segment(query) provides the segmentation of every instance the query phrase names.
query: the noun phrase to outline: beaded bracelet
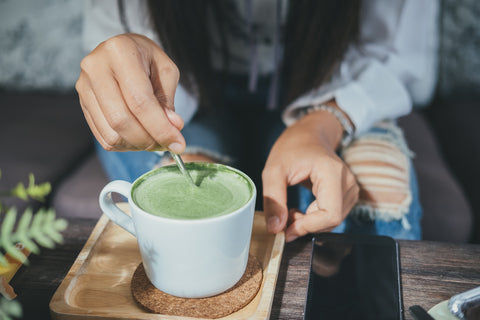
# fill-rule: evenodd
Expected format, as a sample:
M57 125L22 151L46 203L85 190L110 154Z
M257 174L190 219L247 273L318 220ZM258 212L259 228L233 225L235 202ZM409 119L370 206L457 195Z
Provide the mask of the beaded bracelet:
M300 117L302 117L313 112L322 110L330 113L335 116L340 123L343 129L343 135L341 143L341 147L346 147L353 139L355 131L354 128L348 118L340 111L336 108L326 104L316 104L303 108L300 113Z

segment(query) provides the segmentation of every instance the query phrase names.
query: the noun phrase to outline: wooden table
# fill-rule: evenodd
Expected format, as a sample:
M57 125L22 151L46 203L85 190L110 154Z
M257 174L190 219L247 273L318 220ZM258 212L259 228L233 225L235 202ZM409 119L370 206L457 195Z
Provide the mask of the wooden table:
M411 305L418 304L427 309L455 294L480 285L480 245L459 245L443 243L419 241L400 241L402 289L405 314L405 319L412 319L408 311ZM43 249L40 256L30 256L31 266L21 268L11 283L16 291L23 306L25 319L49 319L49 301L81 250L96 222L96 220L72 219L65 233L65 242L54 250ZM286 244L279 273L271 315L271 319L302 319L306 292L311 246L311 242L309 236L291 243Z

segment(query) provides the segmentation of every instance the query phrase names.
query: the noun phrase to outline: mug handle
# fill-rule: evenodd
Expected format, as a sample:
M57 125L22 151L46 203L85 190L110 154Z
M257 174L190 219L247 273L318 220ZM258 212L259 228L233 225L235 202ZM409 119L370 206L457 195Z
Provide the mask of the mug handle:
M130 215L127 214L116 205L112 198L111 193L115 192L129 199L130 197L131 183L121 180L116 180L109 183L104 187L100 193L99 199L99 203L102 210L108 217L108 218L121 227L136 237L133 221Z

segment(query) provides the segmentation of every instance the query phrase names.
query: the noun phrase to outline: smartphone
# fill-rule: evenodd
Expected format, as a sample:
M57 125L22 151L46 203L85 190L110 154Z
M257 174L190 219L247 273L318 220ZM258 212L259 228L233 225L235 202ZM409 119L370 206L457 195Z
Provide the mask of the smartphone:
M304 313L304 320L331 319L349 320L372 319L378 320L403 319L403 308L399 267L399 255L398 244L394 239L384 236L323 233L314 236L306 303Z

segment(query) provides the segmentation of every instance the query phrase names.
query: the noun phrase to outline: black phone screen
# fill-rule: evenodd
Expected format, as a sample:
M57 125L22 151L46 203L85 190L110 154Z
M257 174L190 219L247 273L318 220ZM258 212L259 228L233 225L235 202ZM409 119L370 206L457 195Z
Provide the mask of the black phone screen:
M316 235L313 240L313 246L307 298L304 315L304 319L340 319L344 320L353 319L357 320L364 319L386 320L391 319L403 319L399 270L399 264L398 245L394 239L383 236L357 235L326 233Z

